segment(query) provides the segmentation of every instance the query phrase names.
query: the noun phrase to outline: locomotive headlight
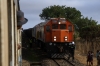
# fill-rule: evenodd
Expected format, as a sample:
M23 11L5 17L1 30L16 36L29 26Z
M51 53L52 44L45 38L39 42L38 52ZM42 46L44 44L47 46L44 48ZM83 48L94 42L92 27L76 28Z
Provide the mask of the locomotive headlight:
M56 36L53 37L56 38Z
M60 24L61 24L61 22L57 23Z
M56 39L53 40L56 41Z
M67 39L67 36L65 36L65 39Z
M67 39L64 40L67 41Z

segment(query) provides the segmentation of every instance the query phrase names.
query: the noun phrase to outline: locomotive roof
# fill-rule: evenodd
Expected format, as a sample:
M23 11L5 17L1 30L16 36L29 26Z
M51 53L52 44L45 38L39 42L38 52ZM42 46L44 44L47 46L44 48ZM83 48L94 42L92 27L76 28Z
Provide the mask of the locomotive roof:
M33 28L36 27L43 26L49 22L49 21L53 19L58 19L56 18L52 18L49 20L44 21L46 22L41 22L34 26ZM66 20L73 24L71 21L71 20L66 19ZM59 18L61 19L65 19L66 18Z
M41 22L33 27L34 28L35 27L42 26L48 23L48 21L44 21L46 22Z
M42 26L48 23L46 22L42 22L38 25Z

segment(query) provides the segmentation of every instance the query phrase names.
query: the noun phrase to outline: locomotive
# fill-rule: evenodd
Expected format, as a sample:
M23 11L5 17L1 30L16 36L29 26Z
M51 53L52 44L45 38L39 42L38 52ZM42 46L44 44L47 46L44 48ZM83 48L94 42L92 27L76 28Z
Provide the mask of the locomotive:
M38 24L33 27L31 33L32 31L32 36L33 40L38 46L39 47L47 52L48 55L53 58L56 57L56 58L60 55L61 56L62 54L62 56L66 54L67 53L69 49L68 48L69 44L71 44L74 40L73 33L74 35L74 25L69 21L64 18L51 18L51 19L44 22L42 22Z

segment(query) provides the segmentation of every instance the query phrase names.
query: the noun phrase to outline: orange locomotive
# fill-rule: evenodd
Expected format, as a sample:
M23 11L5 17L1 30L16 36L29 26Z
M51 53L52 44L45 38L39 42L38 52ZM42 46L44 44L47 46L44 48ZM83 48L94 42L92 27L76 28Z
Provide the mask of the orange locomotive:
M51 55L52 58L55 54L57 56L59 54L63 54L64 53L65 55L68 50L68 45L73 42L73 35L74 31L73 28L73 24L69 21L64 18L51 18L51 19L45 22L42 22L34 27L33 26L32 33L32 37L34 37L34 41L38 43L35 44L38 44L39 47L47 51L49 55Z

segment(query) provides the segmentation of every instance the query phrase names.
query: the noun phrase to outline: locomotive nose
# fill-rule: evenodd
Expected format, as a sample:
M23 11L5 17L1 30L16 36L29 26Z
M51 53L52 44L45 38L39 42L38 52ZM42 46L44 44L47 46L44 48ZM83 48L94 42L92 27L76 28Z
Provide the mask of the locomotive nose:
M52 31L52 42L67 42L68 41L68 37L69 33L67 30L56 30Z

